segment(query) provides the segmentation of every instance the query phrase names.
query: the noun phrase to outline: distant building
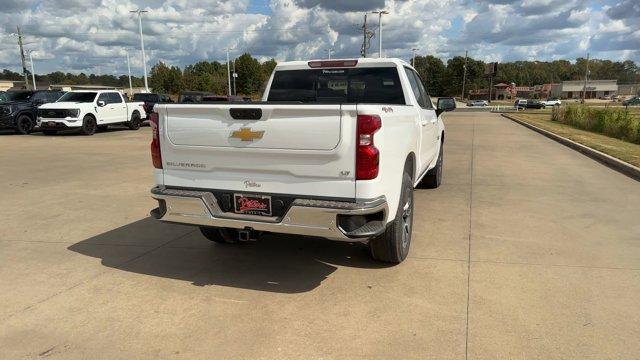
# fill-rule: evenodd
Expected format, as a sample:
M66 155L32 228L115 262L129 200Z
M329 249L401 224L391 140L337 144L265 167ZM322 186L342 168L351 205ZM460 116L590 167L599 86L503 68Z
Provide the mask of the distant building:
M624 96L635 95L640 95L640 84L619 84L618 87L618 95Z
M617 80L591 80L587 81L586 86L584 81L577 80L579 81L563 81L561 87L561 97L568 99L581 99L585 90L586 90L585 99L595 99L607 96L616 95L618 92Z

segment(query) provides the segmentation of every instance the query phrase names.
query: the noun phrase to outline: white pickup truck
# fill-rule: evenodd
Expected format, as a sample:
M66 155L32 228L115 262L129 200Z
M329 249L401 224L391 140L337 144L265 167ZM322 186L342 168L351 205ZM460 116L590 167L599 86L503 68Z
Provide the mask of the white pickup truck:
M119 91L74 91L68 92L55 102L43 105L38 110L37 124L45 135L52 135L61 130L78 129L85 135L93 135L97 129L105 129L111 124L124 124L133 130L139 129L142 122L141 115L145 113L142 102L127 102L125 98Z
M283 233L321 237L333 240L369 243L373 258L386 262L399 263L407 256L411 239L413 216L413 188L421 184L430 188L439 187L442 178L444 126L439 114L456 108L453 98L440 98L435 108L416 71L401 59L367 59L283 62L276 66L261 102L229 104L157 104L150 118L153 134L151 149L156 185L150 192L160 205L151 211L152 216L161 221L197 225L205 237L219 243L253 240L263 232Z

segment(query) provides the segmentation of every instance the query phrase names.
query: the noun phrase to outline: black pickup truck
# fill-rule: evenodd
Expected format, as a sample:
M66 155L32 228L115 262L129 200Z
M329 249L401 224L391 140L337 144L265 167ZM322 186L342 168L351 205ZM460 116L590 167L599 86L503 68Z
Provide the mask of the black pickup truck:
M58 91L53 91L43 90L39 91L21 90L16 91L9 91L3 94L3 99L0 103L0 128L5 129L14 129L21 134L28 134L33 131L36 123L37 109L40 105L47 103L54 102L62 96L64 92Z

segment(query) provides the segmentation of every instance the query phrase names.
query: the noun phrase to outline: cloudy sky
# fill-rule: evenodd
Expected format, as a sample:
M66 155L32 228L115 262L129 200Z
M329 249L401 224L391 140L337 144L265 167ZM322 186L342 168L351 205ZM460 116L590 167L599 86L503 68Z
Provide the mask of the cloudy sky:
M126 53L131 55L133 73L142 74L137 17L128 11L139 8L149 11L143 15L143 30L149 66L161 60L169 64L182 66L201 60L225 60L225 48L232 48L232 57L247 52L262 59L292 60L326 57L326 49L333 48L336 57L354 57L359 55L362 38L363 13L384 8L391 13L383 17L383 46L385 55L409 59L412 48L419 48L418 53L434 55L444 59L469 52L470 56L487 61L573 59L591 53L592 57L615 60L630 59L640 63L640 0L598 1L574 0L326 0L0 0L0 68L20 70L19 55L14 34L18 24L25 35L26 48L32 50L37 73L57 71L114 74L126 74ZM376 31L369 52L378 53L378 35ZM369 15L370 28L377 30L377 15Z

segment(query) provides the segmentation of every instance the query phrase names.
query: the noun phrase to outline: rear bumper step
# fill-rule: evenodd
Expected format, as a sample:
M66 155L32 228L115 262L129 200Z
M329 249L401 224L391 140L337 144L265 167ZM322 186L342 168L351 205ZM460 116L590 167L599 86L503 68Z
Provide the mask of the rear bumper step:
M322 237L333 240L346 241L361 241L382 233L385 229L388 210L388 205L385 197L349 202L303 199L296 199L285 214L280 217L270 217L251 215L245 215L222 211L215 198L210 192L175 189L169 189L161 186L157 186L151 189L152 197L159 201L159 207L151 211L151 216L162 221L205 226L223 227L241 229L249 228L260 231ZM342 224L351 216L359 218L371 219L357 228L344 230Z

